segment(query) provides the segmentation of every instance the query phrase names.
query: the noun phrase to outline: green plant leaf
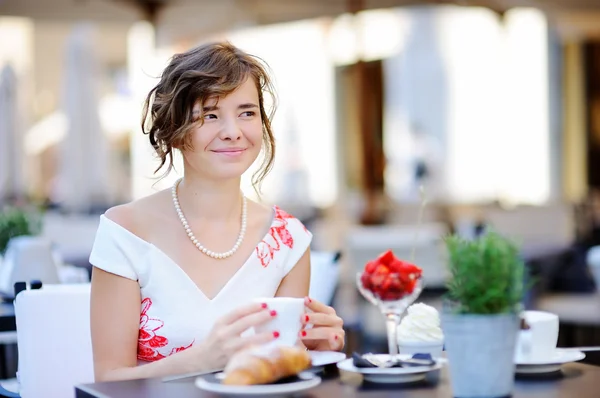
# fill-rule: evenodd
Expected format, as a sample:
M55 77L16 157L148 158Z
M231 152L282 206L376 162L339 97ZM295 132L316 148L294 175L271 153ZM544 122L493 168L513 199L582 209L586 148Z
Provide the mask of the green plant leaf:
M38 234L41 230L41 218L39 213L35 211L12 207L4 208L0 213L0 255L4 254L10 240L14 237L26 235L33 235Z
M448 292L446 298L451 302L458 313L482 314L493 314L513 312L520 307L525 291L525 266L520 256L518 246L509 239L495 232L491 231L475 240L465 240L456 235L450 235L444 239L449 256L449 264L450 278L447 284Z

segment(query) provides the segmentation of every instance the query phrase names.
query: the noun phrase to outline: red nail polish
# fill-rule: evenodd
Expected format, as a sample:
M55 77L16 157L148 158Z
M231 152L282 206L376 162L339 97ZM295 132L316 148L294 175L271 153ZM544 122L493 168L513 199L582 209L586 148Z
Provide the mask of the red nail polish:
M306 331L302 331L301 334L302 337L306 337L307 334Z
M308 302L311 303L312 303L312 301L310 297L306 297L308 298Z
M309 320L309 316L307 315L305 315L305 322L308 322Z
M277 338L281 335L280 334L278 331L274 331L273 333L273 337L276 338Z
M271 316L276 316L277 314L278 313L274 310L271 310L270 313Z
M334 335L334 339L337 340L338 340L338 335Z
M262 303L261 306L264 310L265 309L267 308L267 304L266 303Z

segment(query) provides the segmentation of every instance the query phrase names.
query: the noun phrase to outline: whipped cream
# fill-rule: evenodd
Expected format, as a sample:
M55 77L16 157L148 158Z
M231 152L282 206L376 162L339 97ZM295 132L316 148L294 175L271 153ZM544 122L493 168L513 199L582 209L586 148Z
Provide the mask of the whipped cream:
M438 311L433 307L422 303L418 303L410 306L407 310L407 314L402 320L398 329L398 340L401 342L430 342L443 340L443 333L440 324L440 319Z

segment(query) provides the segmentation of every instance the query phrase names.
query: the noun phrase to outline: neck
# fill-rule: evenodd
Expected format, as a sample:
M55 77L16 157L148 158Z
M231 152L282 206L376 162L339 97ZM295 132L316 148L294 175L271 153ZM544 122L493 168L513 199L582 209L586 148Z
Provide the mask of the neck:
M201 219L219 221L226 221L232 219L239 220L241 210L242 198L242 194L240 190L240 178L237 178L225 181L213 181L202 179L202 180L186 175L185 175L179 184L177 190L177 194L180 205L188 219Z

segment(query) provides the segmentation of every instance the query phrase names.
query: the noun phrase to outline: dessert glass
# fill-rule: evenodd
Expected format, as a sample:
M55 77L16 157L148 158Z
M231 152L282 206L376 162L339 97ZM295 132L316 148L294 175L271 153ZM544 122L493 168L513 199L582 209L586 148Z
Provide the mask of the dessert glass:
M365 287L362 280L362 272L359 272L356 277L356 282L358 290L366 300L377 307L385 317L386 321L387 335L389 355L392 360L398 360L399 348L397 330L403 315L406 310L419 296L423 289L423 280L421 276L417 277L412 292L408 292L389 295L385 294L381 295ZM400 274L391 272L388 277L391 278L401 278Z

